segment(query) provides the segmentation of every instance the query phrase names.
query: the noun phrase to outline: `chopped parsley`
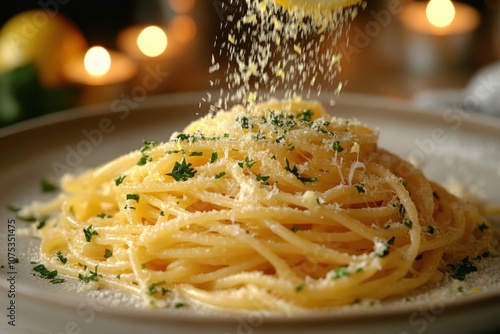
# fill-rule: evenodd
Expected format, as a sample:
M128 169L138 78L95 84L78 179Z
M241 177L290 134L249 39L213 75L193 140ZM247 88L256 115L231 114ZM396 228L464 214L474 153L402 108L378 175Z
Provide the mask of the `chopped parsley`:
M22 216L18 213L21 211L21 208L19 208L13 205L8 205L8 210L15 213L16 214L16 218L20 219L26 222L36 222L37 220L37 218L33 216Z
M41 191L44 193L48 193L56 191L58 189L57 185L56 185L50 181L44 178L44 179L41 180Z
M332 148L335 151L340 153L341 152L345 149L341 146L339 141L337 141L333 143Z
M411 229L413 224L413 222L409 219L404 219L403 223L407 228Z
M61 263L66 264L67 262L67 258L63 256L61 252L59 251L53 256L57 258L58 258Z
M285 170L289 172L295 176L303 183L309 182L312 183L317 181L317 178L308 178L299 176L298 169L296 165L294 164L293 168L290 167L290 163L288 159L285 160L286 163Z
M108 258L112 257L113 253L112 252L110 249L105 249L104 258L108 259Z
M160 144L156 141L147 141L145 140L144 139L142 148L139 150L142 152L144 152L151 149L152 148Z
M299 284L295 287L294 291L295 289L295 292L300 292L305 288L305 284L303 283Z
M153 283L148 286L148 294L151 296L156 294L159 292L157 288L158 284L159 285L165 284L165 281L161 281L159 282ZM163 295L170 291L166 289L162 289L162 293Z
M93 225L89 225L88 227L83 229L84 234L87 242L90 242L93 236L95 236L99 235L97 231L92 231Z
M138 166L142 166L152 161L152 158L151 157L146 155L142 155L142 156L137 163Z
M256 180L266 185L270 185L269 184L267 181L269 180L270 176L266 176L258 175L256 176Z
M193 168L191 163L187 164L186 161L185 156L180 163L176 162L171 173L166 174L166 175L171 176L177 181L186 181L191 178L194 177L197 171Z
M363 184L356 184L355 186L359 194L360 193L365 193L365 189Z
M41 218L39 221L39 222L36 228L39 230L43 228L46 224L47 219L45 218Z
M427 228L426 232L430 235L440 234L439 233L439 228L437 227L431 226L433 225L428 225Z
M250 126L249 119L245 116L241 117L237 117L236 120L239 124L240 124L241 128L246 129L250 129L251 125Z
M481 223L483 224L478 225L478 230L481 232L483 232L489 228L489 226L485 223Z
M399 204L398 207L398 211L401 217L404 217L406 212L406 210L403 204Z
M438 192L433 191L433 196L436 200L440 200L440 198L438 194L436 193Z
M101 213L97 215L97 217L102 219L107 218L111 218L111 216L105 213Z
M84 282L84 283L88 283L91 281L98 281L99 277L103 277L102 276L101 274L98 274L98 265L96 265L94 271L90 270L89 271L89 275L85 276L84 276L81 274L78 275L78 279Z
M182 153L180 152L184 153L184 152L183 148L182 150L168 150L164 153L169 154L173 154Z
M123 182L126 177L126 175L122 176L120 176L115 179L115 185L118 186Z
M350 274L348 267L344 266L342 266L336 268L331 276L331 279L335 280L340 279L340 278L349 276Z
M218 156L218 153L217 152L213 152L211 155L210 163L212 164L213 163L217 160Z
M252 137L255 141L264 140L265 140L268 138L259 131L257 134Z
M194 151L196 152L192 152L188 155L191 156L202 156L203 154L203 152L198 152Z
M297 120L301 121L307 124L311 124L312 120L313 113L310 109L307 109L303 112L298 114L297 116Z
M182 302L176 302L174 305L175 308L180 308L185 306L186 305Z
M46 279L50 281L50 283L55 284L63 283L65 280L60 278L56 278L57 274L58 276L58 271L56 270L51 271L46 268L43 264L39 264L33 268L33 272L34 270L38 275L40 277L44 279Z
M246 156L243 162L238 162L238 165L241 169L242 168L245 166L250 169L250 168L257 162L252 159L251 159L247 156Z
M466 275L472 272L473 272L477 271L477 267L470 261L468 257L466 257L459 263L454 265L452 264L448 264L448 268L449 266L451 270L450 276L454 279L462 281L464 280Z
M384 243L380 242L375 242L374 252L376 256L380 257L384 257L388 255L390 252L390 246L394 244L395 239L394 235L393 237L388 240L388 241Z
M226 175L226 172L222 171L224 172L219 173L215 175L215 179L218 179Z
M138 203L139 203L140 197L140 195L138 194L127 194L126 197L127 200L133 200L137 202Z
M295 233L296 232L300 230L300 227L296 226L293 226L291 229L291 231Z

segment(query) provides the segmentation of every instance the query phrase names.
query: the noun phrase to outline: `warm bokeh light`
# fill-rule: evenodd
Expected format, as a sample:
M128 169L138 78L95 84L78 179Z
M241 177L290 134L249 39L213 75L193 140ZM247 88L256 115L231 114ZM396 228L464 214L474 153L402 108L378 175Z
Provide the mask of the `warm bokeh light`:
M451 0L431 0L428 4L426 10L426 16L430 23L437 27L445 27L451 24L454 19L455 15L455 8Z
M95 46L90 48L85 55L84 59L84 63L85 69L89 74L96 77L101 76L105 74L110 70L111 64L111 58L109 52L104 48L99 46Z
M142 30L138 36L137 40L137 44L139 48L142 53L149 57L156 57L162 54L166 50L168 42L166 34L162 29L156 26L148 26Z
M168 0L168 3L171 9L178 14L185 14L192 10L194 6L195 2L195 0Z
M186 44L192 41L196 35L197 31L197 27L195 22L191 16L185 15L178 15L172 18L168 26L168 29L171 34L170 36L180 43L184 43Z

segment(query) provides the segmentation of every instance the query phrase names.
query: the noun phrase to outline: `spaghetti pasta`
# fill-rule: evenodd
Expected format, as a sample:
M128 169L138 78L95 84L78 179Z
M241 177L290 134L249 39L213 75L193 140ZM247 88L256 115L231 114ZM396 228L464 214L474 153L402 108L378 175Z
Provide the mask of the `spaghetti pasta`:
M378 133L360 122L332 117L316 102L271 101L248 110L241 106L199 119L165 143L145 142L142 148L78 176L66 175L61 181L63 192L53 202L29 207L24 211L41 217L52 216L41 231L41 262L63 274L94 284L142 296L149 303L159 306L179 306L176 299L222 308L287 312L351 304L359 300L381 299L408 294L417 288L442 279L450 264L456 263L467 257L474 258L490 250L491 230L477 207L453 196L404 160L377 147Z

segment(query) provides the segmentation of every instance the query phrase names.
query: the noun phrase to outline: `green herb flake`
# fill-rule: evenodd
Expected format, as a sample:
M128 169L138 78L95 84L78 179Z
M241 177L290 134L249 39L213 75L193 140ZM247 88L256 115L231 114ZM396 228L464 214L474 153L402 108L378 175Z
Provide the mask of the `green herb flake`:
M114 277L117 279L121 279L121 274L119 274Z
M104 277L100 274L98 274L98 265L96 265L94 271L90 270L89 271L89 275L85 276L81 274L78 275L78 279L84 282L84 283L88 283L92 281L98 281L99 277Z
M123 182L126 177L126 175L122 175L124 176L120 176L115 179L115 185L118 186L122 183L123 183Z
M339 141L337 141L333 143L332 148L335 151L340 153L341 152L345 149L341 146Z
M144 139L142 148L139 150L142 152L144 152L151 149L152 148L159 145L159 142L155 141L147 141L145 140Z
M202 156L203 154L203 152L192 152L188 155L191 156Z
M293 226L291 229L291 231L295 233L296 232L300 230L300 227L296 226Z
M67 258L63 256L61 252L59 251L53 256L55 257L59 259L59 260L62 264L66 264L67 262Z
M165 215L164 211L160 211L160 216L165 216Z
M313 112L309 109L307 109L303 112L298 114L297 117L298 120L303 122L307 124L311 124L312 120Z
M313 183L317 181L317 178L312 178L302 177L299 175L297 166L294 164L293 168L291 168L290 163L288 159L286 159L285 162L286 163L285 170L289 172L295 176L303 183L308 183L306 182Z
M465 280L465 276L470 273L473 272L477 271L477 267L470 261L468 257L465 257L460 263L453 265L455 264L448 264L448 268L449 266L451 270L450 276L454 279L462 281Z
M148 287L148 294L151 296L156 295L154 294L158 293L157 286L165 283L165 281L160 281L162 282L151 283Z
M363 184L356 184L355 187L359 194L360 193L365 193L365 189Z
M377 257L382 257L380 258L387 256L390 252L390 246L394 244L395 239L394 235L393 237L388 240L388 241L383 243L379 242L375 242L374 252Z
M237 116L236 121L240 124L241 128L246 129L250 129L251 125L250 126L249 119L247 117L243 116L242 118L238 117Z
M266 176L258 175L256 176L256 180L266 185L270 185L269 184L267 181L269 180L270 176Z
M411 229L413 224L413 222L409 219L404 219L403 223L407 228Z
M406 212L406 210L404 206L402 205L404 204L399 204L398 207L398 211L401 217L404 217Z
M105 249L104 258L108 259L108 258L112 257L113 253L112 252L110 249Z
M137 202L138 203L139 203L140 197L140 195L138 194L127 194L126 197L127 200L133 200Z
M137 163L138 166L142 166L152 161L152 158L150 156L144 155L139 159L139 161Z
M439 233L439 228L437 227L431 226L433 225L428 225L426 231L429 235L434 235Z
M184 150L168 150L164 153L169 154L173 154L182 153L180 152L184 153Z
M56 270L51 271L44 266L43 264L39 264L32 269L34 271L38 274L38 276L44 279L51 280L51 282L55 279L58 274L58 271ZM57 282L55 284L59 283L61 282Z
M436 200L440 200L440 196L436 193L438 192L433 191L433 196Z
M38 224L36 228L38 229L36 230L39 230L43 228L46 224L47 220L47 218L43 218L41 219L40 219Z
M111 218L111 216L105 213L101 213L97 215L97 217L103 219L107 218Z
M226 172L222 172L220 173L219 173L215 175L215 179L218 179L226 175Z
M88 227L83 229L84 234L87 242L90 242L93 236L95 236L99 235L97 231L92 231L93 225L89 225Z
M252 159L251 159L247 156L246 156L243 162L238 162L238 166L241 168L243 168L245 166L249 169L257 162Z
M181 308L185 306L186 305L182 302L177 302L174 304L174 308Z
M216 161L218 157L218 153L216 152L212 152L210 162L212 164Z
M479 225L478 224L478 229L480 232L484 232L485 230L489 229L489 225L485 224L487 223L483 223Z
M176 162L171 173L166 174L166 175L171 176L177 181L186 181L191 178L194 177L197 171L193 168L191 163L187 164L185 158L183 158L181 162Z
M305 283L300 283L302 284L297 284L299 285L295 286L295 292L299 292L303 291L305 287Z
M42 193L48 193L56 191L58 189L57 185L56 185L50 181L44 178L44 179L41 180L41 189Z
M349 276L350 274L348 267L344 266L342 266L336 268L331 276L331 279L335 280L340 279L340 278Z

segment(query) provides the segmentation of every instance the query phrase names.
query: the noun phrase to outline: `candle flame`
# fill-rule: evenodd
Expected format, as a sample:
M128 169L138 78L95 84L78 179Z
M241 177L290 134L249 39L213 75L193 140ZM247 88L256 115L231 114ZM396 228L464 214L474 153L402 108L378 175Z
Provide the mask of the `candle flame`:
M455 17L455 8L451 0L431 0L428 4L426 10L426 14L427 18L431 24L437 27L442 28L450 25Z
M137 44L139 48L142 53L149 57L156 57L162 54L166 50L168 42L166 34L162 29L156 26L148 26L142 30L138 36L137 40Z
M85 55L84 60L84 65L86 70L90 75L98 77L103 75L107 73L110 69L111 65L111 58L109 52L104 48L99 46L95 46L90 48Z

